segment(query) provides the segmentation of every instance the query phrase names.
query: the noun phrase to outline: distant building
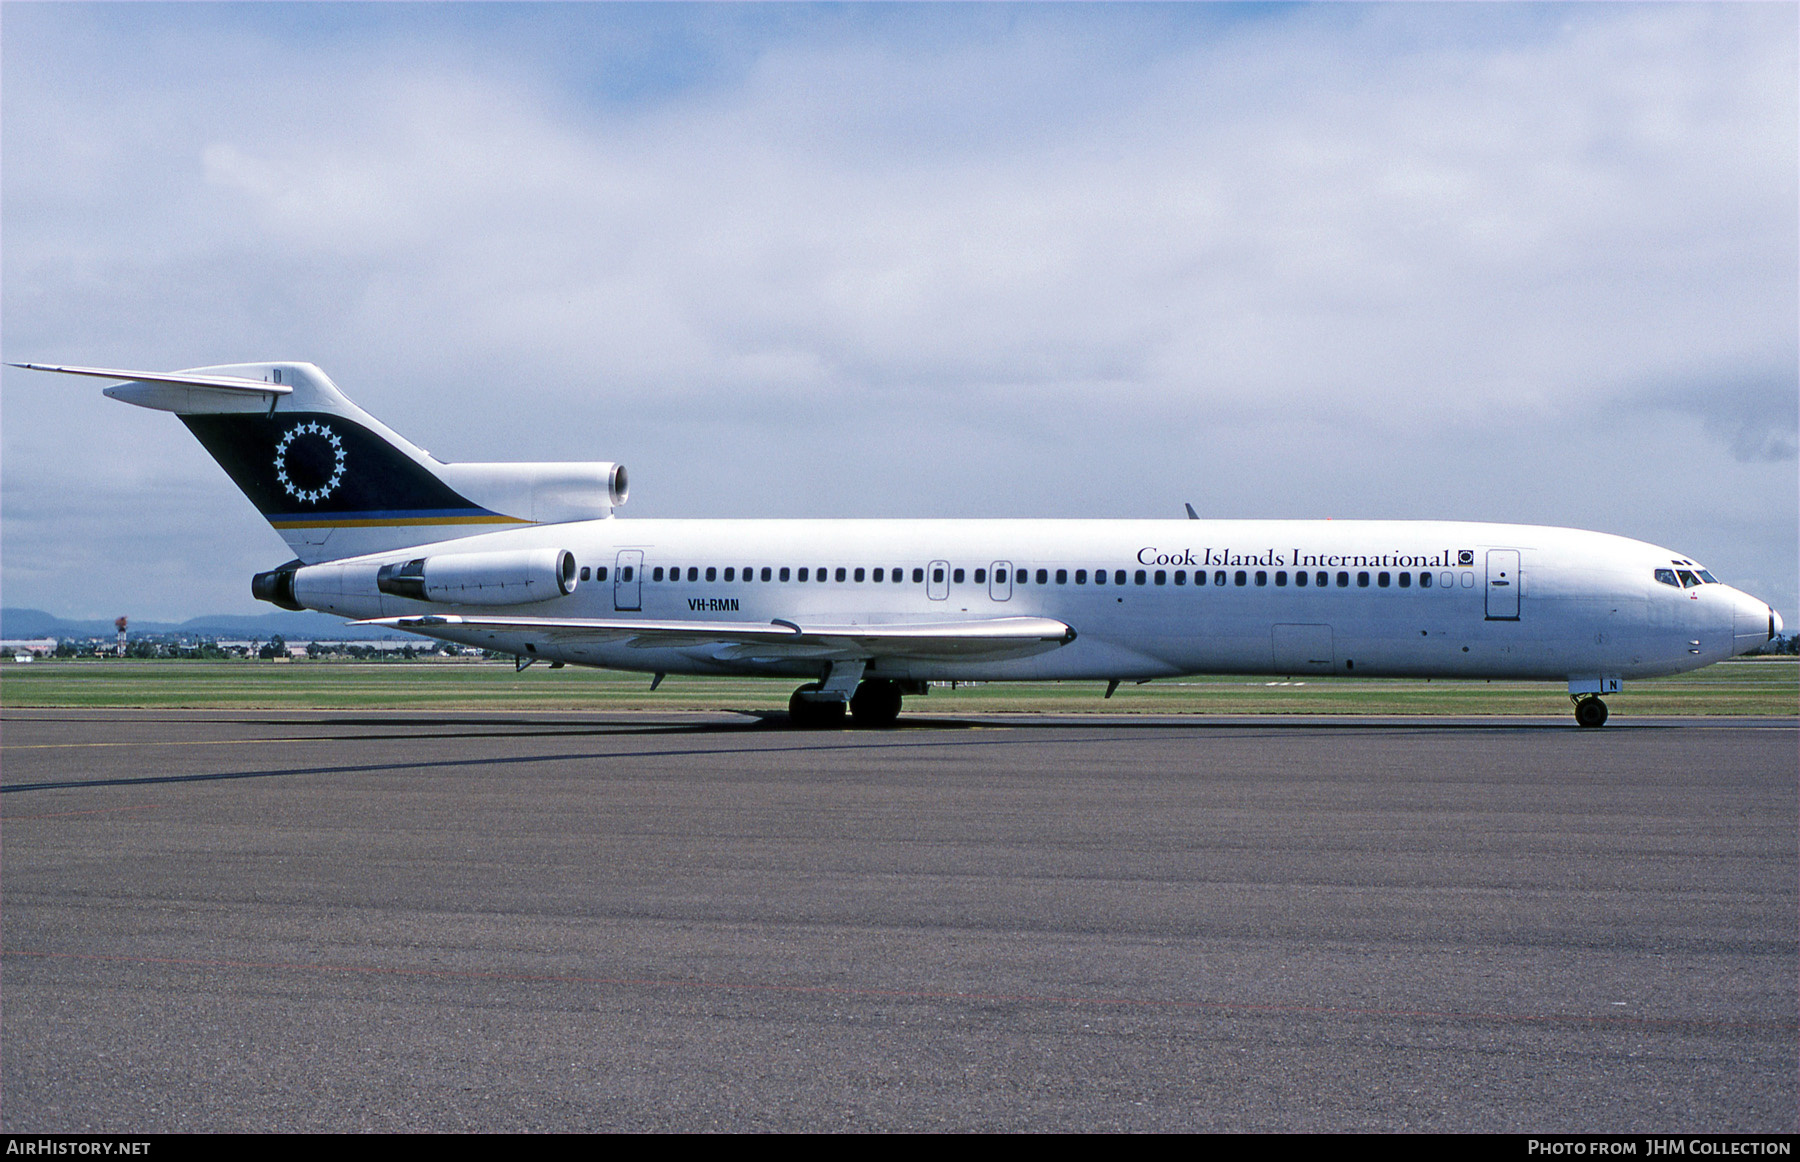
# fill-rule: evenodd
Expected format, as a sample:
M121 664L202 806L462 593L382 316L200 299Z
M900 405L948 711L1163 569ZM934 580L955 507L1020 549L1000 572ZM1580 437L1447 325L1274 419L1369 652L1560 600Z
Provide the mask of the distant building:
M58 644L55 638L43 639L12 639L0 640L0 653L11 653L15 660L19 660L21 655L49 656L54 654Z

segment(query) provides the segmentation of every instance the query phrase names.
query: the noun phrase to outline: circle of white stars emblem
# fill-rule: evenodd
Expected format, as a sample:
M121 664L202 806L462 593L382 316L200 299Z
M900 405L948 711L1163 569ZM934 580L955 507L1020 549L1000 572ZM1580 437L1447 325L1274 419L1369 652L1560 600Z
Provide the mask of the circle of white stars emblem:
M316 502L329 496L342 480L345 470L346 455L341 438L327 426L314 421L298 425L284 434L275 449L276 478L287 494L302 502ZM313 489L298 489L289 475L284 463L286 452L297 437L308 434L320 436L330 444L334 457L331 475L322 485Z

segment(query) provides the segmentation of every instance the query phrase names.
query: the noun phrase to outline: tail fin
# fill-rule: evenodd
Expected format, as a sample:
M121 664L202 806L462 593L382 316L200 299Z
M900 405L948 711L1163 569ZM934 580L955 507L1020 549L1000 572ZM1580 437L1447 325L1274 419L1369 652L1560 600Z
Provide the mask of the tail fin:
M353 404L321 370L310 363L253 363L158 373L95 368L18 364L29 369L123 380L103 393L134 405L174 412L306 564L473 535L519 525L606 517L627 498L626 469L614 463L444 464Z

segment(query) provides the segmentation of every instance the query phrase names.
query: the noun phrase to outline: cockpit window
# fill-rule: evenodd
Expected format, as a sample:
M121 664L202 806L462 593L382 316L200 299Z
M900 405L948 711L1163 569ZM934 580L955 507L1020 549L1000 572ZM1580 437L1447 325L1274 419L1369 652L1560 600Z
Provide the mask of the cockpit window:
M1680 584L1673 569L1657 568L1655 572L1655 580L1666 585L1679 588Z
M1700 569L1697 574L1704 583L1718 583L1716 578L1706 570Z
M1688 588L1697 587L1701 582L1697 575L1687 570L1676 570L1684 588Z

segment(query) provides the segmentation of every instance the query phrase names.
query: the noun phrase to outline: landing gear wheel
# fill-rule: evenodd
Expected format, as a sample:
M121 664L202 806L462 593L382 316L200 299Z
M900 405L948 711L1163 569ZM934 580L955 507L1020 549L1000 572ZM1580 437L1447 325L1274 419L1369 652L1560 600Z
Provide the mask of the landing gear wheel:
M1600 697L1589 696L1577 700L1575 704L1575 717L1580 726L1586 728L1596 728L1604 725L1608 718L1608 709Z
M793 726L804 729L824 729L841 725L845 717L846 703L839 701L817 701L804 698L804 694L818 691L822 687L819 682L800 687L790 698L789 709L790 721Z
M858 724L873 727L887 727L893 725L901 710L902 696L898 683L883 679L869 679L861 682L850 702L849 707Z

